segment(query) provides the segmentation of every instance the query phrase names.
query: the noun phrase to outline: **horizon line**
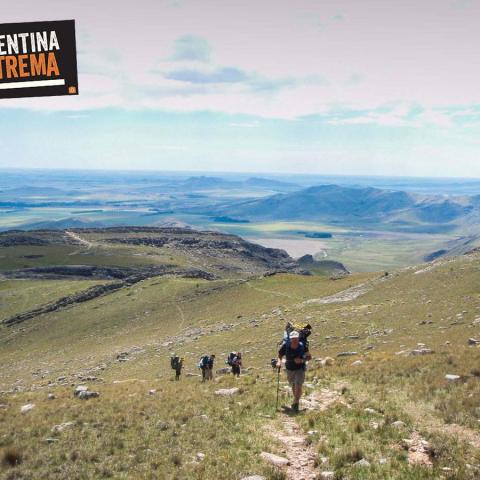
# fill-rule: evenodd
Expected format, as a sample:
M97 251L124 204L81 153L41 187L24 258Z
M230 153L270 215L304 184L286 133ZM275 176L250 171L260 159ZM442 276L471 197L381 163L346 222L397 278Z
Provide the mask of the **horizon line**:
M121 169L107 168L47 167L22 167L0 166L0 171L35 171L60 172L116 173L120 174L129 173L135 173L140 174L147 173L170 174L186 174L200 176L204 174L217 175L259 175L282 176L287 175L292 176L304 176L335 177L381 178L414 179L456 180L476 181L480 181L480 177L444 176L434 175L430 176L422 175L399 175L377 174L339 173L298 172L292 172L284 171L280 172L270 171L232 171L210 170L174 170L152 169Z

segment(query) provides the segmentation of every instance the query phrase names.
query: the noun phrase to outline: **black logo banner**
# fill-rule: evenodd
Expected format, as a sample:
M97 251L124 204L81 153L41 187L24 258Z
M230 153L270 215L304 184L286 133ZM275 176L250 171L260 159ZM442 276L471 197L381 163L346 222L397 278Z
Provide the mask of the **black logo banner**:
M75 31L75 20L70 20L58 21L0 24L0 98L38 97L45 96L78 95L78 82Z

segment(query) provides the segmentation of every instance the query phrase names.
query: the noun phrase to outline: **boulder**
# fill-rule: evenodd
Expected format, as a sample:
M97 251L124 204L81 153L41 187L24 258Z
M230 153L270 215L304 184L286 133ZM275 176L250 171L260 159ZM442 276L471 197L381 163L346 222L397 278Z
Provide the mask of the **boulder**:
M80 385L76 387L74 391L74 396L79 396L80 393L88 391L88 387L84 385Z
M433 354L434 352L434 351L428 348L418 348L420 349L415 349L410 352L410 355L414 356L421 355Z
M449 381L457 381L461 379L461 376L453 374L446 374L445 377L446 380Z
M240 389L236 387L228 389L220 389L216 391L215 390L215 395L222 396L231 396L240 393Z
M358 352L350 351L344 351L346 352L341 352L337 354L337 357L342 357L353 356L358 355Z
M75 425L75 422L73 421L68 421L70 422L61 423L63 424L54 425L51 430L54 433L59 433L68 428Z
M370 461L369 463L366 459L362 458L362 459L358 461L353 464L356 467L370 467Z
M474 346L479 345L480 345L480 340L473 338L469 338L468 341L468 345Z
M324 472L320 472L319 477L320 480L334 480L335 478L335 472L331 471L322 471Z
M20 408L20 412L22 413L26 413L32 410L35 406L35 404L30 404L32 403L24 405Z
M82 391L76 396L80 399L85 399L87 400L91 398L95 398L100 396L101 395L97 392L91 391L86 390L88 391Z
M262 476L258 475L252 475L250 476L244 477L240 480L266 480L266 478Z
M290 461L287 458L281 457L277 455L266 452L262 452L260 455L261 458L268 463L276 467L284 467L290 465Z

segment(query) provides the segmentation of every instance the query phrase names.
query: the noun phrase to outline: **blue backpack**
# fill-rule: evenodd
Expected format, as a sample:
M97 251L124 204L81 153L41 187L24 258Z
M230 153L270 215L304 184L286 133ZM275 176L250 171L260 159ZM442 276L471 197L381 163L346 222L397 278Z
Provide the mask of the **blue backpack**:
M209 360L209 356L207 355L203 356L202 356L199 362L198 367L198 368L203 369L201 368L206 368L208 364Z

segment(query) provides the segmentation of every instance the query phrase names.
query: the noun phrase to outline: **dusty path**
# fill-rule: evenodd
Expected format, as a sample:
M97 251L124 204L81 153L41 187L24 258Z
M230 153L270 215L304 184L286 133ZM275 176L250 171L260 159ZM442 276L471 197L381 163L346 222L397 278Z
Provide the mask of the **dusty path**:
M298 299L301 297L295 297L285 293L277 291L264 289L257 287L254 286L249 282L244 283L250 288L257 291L271 295L278 296L286 297L292 299Z
M87 250L89 250L94 246L93 243L81 237L77 234L73 232L65 230L65 234L75 241L87 247ZM79 253L79 249L69 254L70 255L75 255Z
M379 284L384 282L393 277L394 276L382 276L369 281L362 283L328 296L306 300L300 306L315 304L327 304L340 303L352 301L359 297L364 295L369 292Z
M308 444L306 435L293 416L282 413L279 418L279 422L266 426L266 432L274 439L280 442L284 449L285 453L285 457L288 461L288 465L284 467L287 480L313 480L319 478L320 472L316 465L316 461L317 455L313 447ZM301 409L323 411L327 409L334 404L342 401L340 393L335 390L331 390L327 388L323 388L320 390L316 390L306 397L301 400Z
M294 418L282 414L281 423L281 428L270 426L267 430L268 434L281 443L285 450L289 463L286 467L286 480L313 480L318 478L318 472L315 468L315 461L316 455L312 447L307 445L305 436L302 430L298 425Z
M175 305L180 315L181 321L178 328L179 332L183 329L185 322L185 318L183 310L179 304L177 304Z

